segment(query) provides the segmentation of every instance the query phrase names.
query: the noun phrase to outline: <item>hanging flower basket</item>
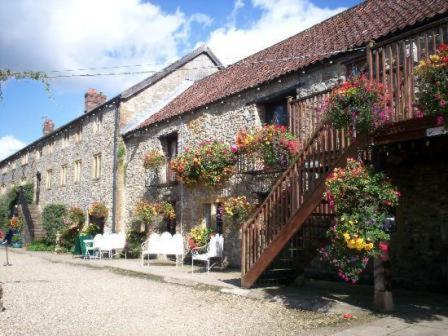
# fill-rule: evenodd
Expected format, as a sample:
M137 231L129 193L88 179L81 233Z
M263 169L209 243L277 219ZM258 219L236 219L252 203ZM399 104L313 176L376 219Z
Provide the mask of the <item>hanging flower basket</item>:
M220 186L225 182L233 175L237 157L228 145L215 140L201 143L197 148L192 149L188 149L183 153L170 162L170 168L176 173L177 179L187 186L191 187L199 185L204 185L210 187Z
M232 197L227 199L223 204L224 208L224 214L229 217L233 219L237 222L240 223L247 219L249 215L250 215L254 208L250 202L249 202L245 196L239 196L237 197Z
M381 244L390 240L389 234L384 231L383 224L391 209L398 204L399 193L382 173L376 173L366 167L360 162L353 159L348 159L346 167L342 169L335 169L326 181L327 190L324 194L324 199L328 201L330 206L334 208L336 213L336 223L327 232L327 236L330 240L330 245L320 250L321 257L331 263L338 271L338 275L347 282L357 282L361 273L365 269L370 258L378 256L381 251Z
M424 115L440 115L441 117L439 123L447 125L446 119L448 116L448 45L443 44L438 47L436 53L420 61L419 65L415 68L415 73L417 77L417 84L418 90L416 95L418 106Z
M337 129L350 129L353 136L360 134L368 134L391 120L392 110L388 105L388 94L383 85L369 80L364 76L360 76L349 80L333 90L326 104L326 116Z
M292 159L298 152L299 146L297 138L287 131L286 126L274 125L266 125L259 129L248 132L249 131L241 131L237 134L235 147L234 151L239 154L249 154L260 158L263 162L266 168L279 168L283 169L287 168Z
M155 169L163 165L166 161L166 159L164 155L161 151L155 150L149 150L145 155L143 164L145 169Z
M23 222L21 218L17 216L15 216L11 218L8 224L8 227L14 230L20 230L20 229L22 226Z
M102 203L98 202L93 202L88 211L89 215L90 216L96 218L107 219L108 214L108 210L106 206Z
M134 208L134 214L137 219L146 224L151 224L156 216L161 216L169 220L174 220L176 217L175 210L172 204L168 202L154 203L147 202L146 200L141 200L137 202Z

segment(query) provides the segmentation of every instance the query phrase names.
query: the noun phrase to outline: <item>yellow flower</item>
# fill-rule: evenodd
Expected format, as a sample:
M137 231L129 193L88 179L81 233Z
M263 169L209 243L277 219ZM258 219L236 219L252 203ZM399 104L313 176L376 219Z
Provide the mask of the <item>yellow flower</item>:
M352 249L356 247L356 241L353 239L349 240L348 239L347 244L348 248L351 248Z
M430 56L430 60L433 62L438 62L440 61L440 57L438 55L434 54Z
M347 232L343 234L344 237L346 241L349 240L350 240L350 234Z
M365 248L368 252L369 251L373 249L373 243L368 243L366 245L365 243Z

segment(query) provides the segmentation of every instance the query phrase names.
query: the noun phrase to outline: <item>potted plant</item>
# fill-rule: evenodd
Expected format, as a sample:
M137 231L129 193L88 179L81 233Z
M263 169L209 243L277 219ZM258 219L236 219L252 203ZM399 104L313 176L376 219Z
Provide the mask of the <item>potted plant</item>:
M145 169L156 169L163 165L166 161L166 159L162 151L156 150L150 150L145 154L144 158L143 165Z
M202 225L198 225L198 226L192 228L189 233L188 236L188 244L190 249L196 249L196 248L205 246L209 241L212 235L214 234L212 229L206 227Z
M88 232L91 233L95 232L99 229L99 233L102 233L104 229L104 224L107 218L108 214L108 210L106 206L102 203L100 202L93 202L88 211L89 217L89 225L87 228ZM90 228L88 227L91 226Z
M20 234L21 233L16 233L12 236L11 245L14 248L21 248L23 247L23 243L22 238Z

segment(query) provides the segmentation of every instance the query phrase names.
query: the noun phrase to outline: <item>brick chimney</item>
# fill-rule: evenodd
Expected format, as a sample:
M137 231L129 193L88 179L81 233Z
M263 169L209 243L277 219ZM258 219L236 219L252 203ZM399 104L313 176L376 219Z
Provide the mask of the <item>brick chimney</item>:
M91 111L98 106L106 102L107 98L102 92L98 92L96 89L90 88L89 88L85 94L85 111L83 112L87 113Z
M45 119L44 123L43 124L43 135L47 135L53 132L54 130L54 123L53 121L49 119Z

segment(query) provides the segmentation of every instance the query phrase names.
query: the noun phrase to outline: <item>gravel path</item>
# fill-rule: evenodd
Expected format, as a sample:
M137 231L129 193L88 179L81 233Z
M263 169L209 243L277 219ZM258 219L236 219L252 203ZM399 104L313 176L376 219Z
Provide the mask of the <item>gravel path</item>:
M50 262L39 257L21 254L13 254L11 258L14 264L11 268L0 266L0 280L3 284L5 311L0 313L0 335L88 335L92 336L109 335L283 335L330 335L341 326L335 327L334 323L341 320L340 316L322 314L289 309L278 303L255 300L221 293L210 290L201 290L118 274L104 270ZM4 253L3 249L0 254L3 261Z

